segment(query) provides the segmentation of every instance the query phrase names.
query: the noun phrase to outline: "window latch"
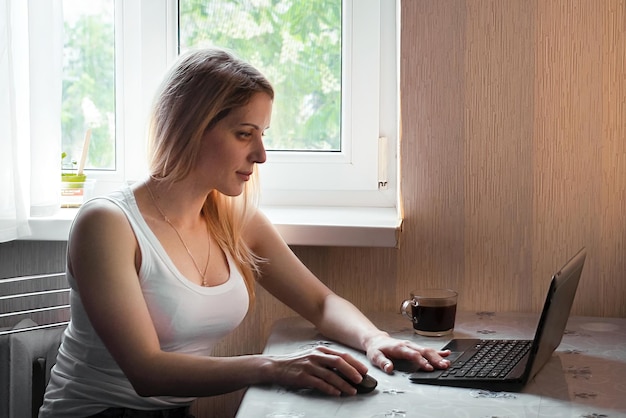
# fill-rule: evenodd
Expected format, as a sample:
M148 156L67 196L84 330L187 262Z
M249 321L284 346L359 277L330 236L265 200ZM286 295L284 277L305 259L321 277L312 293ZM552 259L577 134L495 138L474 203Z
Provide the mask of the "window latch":
M388 138L384 136L378 138L378 189L383 190L387 189L388 185L388 156L387 158L388 150Z

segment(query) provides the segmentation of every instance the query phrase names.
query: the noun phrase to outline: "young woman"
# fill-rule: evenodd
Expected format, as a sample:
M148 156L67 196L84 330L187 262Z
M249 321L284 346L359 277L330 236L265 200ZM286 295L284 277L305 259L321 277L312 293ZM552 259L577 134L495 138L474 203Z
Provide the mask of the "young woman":
M368 367L349 355L326 347L287 356L246 355L229 358L211 356L211 348L242 321L254 299L254 290L257 283L312 323L329 338L364 351L373 365L391 373L394 359L411 360L424 369L446 368L446 353L420 347L410 342L394 339L376 327L350 303L330 291L299 260L255 205L254 168L266 160L262 134L269 128L274 93L271 84L254 68L222 50L204 49L183 56L167 76L156 99L152 116L150 177L105 197L93 199L82 206L72 228L68 243L67 276L71 289L71 321L65 333L39 417L106 416L161 416L158 411L167 411L167 416L187 416L187 407L195 398L220 394L257 384L277 384L293 388L310 387L332 396L356 393L355 389L332 370L336 369L358 384Z

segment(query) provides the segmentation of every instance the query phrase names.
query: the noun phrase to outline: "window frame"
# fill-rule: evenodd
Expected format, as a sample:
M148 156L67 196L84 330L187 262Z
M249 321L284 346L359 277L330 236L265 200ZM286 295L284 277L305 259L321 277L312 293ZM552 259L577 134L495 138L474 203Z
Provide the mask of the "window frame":
M261 204L265 206L334 206L397 207L398 197L397 165L398 145L398 40L396 27L398 8L395 0L344 0L344 16L352 16L343 23L354 34L343 38L344 60L342 103L342 134L348 137L341 152L324 153L320 152L268 151L268 162L259 166L262 192ZM116 171L89 170L90 177L96 179L96 194L106 193L118 187L120 183L141 180L147 171L145 139L149 114L153 96L167 69L177 59L177 0L141 0L133 1L115 0L116 54Z
M369 247L398 247L402 225L402 210L399 197L398 156L399 109L398 68L399 35L396 29L399 13L399 0L349 0L362 7L374 2L380 6L381 45L390 45L380 49L379 65L383 84L377 85L379 107L382 111L379 117L379 135L386 137L387 141L377 140L379 155L387 157L371 169L380 172L386 186L371 190L306 190L298 185L298 190L272 190L270 186L262 190L261 208L289 245L319 245ZM120 184L144 179L147 169L145 159L145 134L152 97L168 66L176 56L177 45L166 37L167 20L176 16L174 0L115 0L116 62L116 167L114 171L88 170L89 178L96 180L94 195L103 195L119 188ZM27 218L31 233L19 240L50 241L67 241L77 208L57 208L53 215L32 215Z

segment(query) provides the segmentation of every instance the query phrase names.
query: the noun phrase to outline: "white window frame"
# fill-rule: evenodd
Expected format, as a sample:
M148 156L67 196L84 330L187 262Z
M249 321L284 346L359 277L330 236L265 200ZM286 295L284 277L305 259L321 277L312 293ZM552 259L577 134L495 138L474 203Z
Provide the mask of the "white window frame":
M268 151L268 161L258 167L261 174L262 200L263 205L364 206L395 207L397 200L396 168L398 123L397 113L396 0L344 0L344 20L342 94L342 151L329 153L321 152L292 152ZM114 189L115 185L106 186L107 182L133 181L141 179L146 173L145 152L145 133L153 96L164 74L177 57L177 0L116 0L117 118L117 172L94 172L92 177L97 178L102 187ZM386 142L381 144L378 137L386 137ZM379 178L379 172L386 174L386 179ZM379 188L380 180L387 184Z

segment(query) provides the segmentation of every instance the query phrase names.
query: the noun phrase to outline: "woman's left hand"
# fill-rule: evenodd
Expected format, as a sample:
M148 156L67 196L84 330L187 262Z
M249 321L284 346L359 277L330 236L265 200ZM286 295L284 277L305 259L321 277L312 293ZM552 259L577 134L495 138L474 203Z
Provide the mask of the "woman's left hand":
M450 366L450 362L445 358L450 354L450 350L441 351L420 346L408 340L401 340L393 338L385 334L381 334L370 339L367 345L366 354L371 363L387 373L392 373L394 369L393 360L404 360L418 365L420 369L427 371L431 371L435 369L444 369Z

